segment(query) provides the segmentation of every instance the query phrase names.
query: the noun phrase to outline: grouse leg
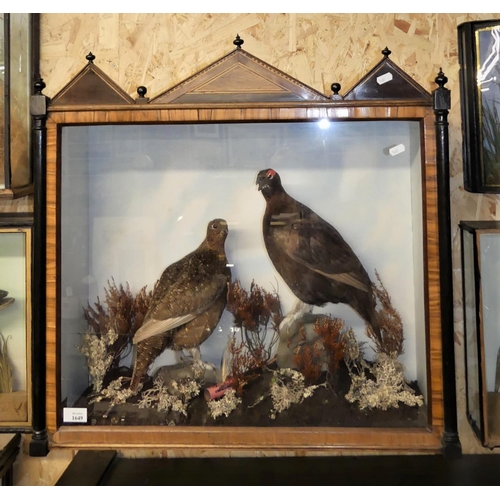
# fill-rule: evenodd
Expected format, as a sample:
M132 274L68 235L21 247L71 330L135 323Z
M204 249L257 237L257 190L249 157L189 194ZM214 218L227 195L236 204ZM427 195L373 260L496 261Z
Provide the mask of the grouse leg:
M299 318L308 313L312 312L314 306L309 304L305 303L298 298L287 315L282 321L279 326L279 331L285 334L290 326L296 322Z
M191 355L193 362L194 367L197 368L204 373L208 370L212 370L216 373L217 368L213 364L203 361L201 357L200 347L195 347L187 350Z

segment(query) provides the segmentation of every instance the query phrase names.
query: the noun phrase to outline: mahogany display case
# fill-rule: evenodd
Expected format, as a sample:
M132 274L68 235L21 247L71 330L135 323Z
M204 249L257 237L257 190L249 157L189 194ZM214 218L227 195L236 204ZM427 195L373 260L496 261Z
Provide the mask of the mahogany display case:
M46 259L47 423L53 447L112 448L128 447L259 452L420 452L460 454L460 445L456 427L449 221L449 191L447 117L450 100L445 76L440 70L432 96L389 59L390 51L384 48L382 60L350 90L341 95L341 84L332 84L333 95L324 95L240 48L244 41L237 37L233 51L174 87L150 99L144 86L139 87L137 99L127 94L99 68L92 53L82 71L49 101L42 93L45 83L38 81L34 109L38 129L37 210L46 215ZM420 404L406 408L404 403L370 410L346 401L346 392L332 392L327 380L315 395L285 409L268 411L271 399L265 389L248 402L249 384L238 410L225 418L208 415L202 393L174 417L171 412L145 413L136 399L106 406L106 397L98 400L82 345L92 307L105 306L108 294L123 287L125 295L153 288L162 270L200 244L210 218L225 217L229 230L225 247L233 279L250 288L252 282L278 294L285 317L293 307L294 296L272 265L261 238L264 200L254 184L260 169L279 173L285 188L332 223L354 247L374 283L378 275L402 318L405 339L398 361L404 369L404 384ZM378 363L363 322L347 305L329 304L312 312L343 319L367 354L366 371ZM228 339L239 329L227 309L209 339L200 346L202 359L216 366L227 351ZM168 349L151 363L148 374L152 378L175 362ZM129 344L117 372L127 379L134 361L134 346ZM306 409L313 403L324 407L320 412ZM266 365L265 371L277 375L275 365ZM344 375L334 376L336 388ZM100 390L110 381L102 379Z

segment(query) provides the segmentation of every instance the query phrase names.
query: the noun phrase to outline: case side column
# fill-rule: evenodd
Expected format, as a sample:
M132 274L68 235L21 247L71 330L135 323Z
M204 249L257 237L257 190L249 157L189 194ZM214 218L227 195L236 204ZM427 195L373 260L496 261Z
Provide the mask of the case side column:
M30 110L33 120L33 152L34 211L33 280L32 284L33 310L33 337L32 346L33 380L32 388L33 394L33 433L29 449L30 456L45 456L49 453L48 440L48 434L46 426L46 312L45 304L46 300L46 177L46 123L48 98L42 94L45 84L39 76L34 85L36 94L31 97Z
M453 280L452 257L451 225L450 188L448 121L448 116L451 105L450 90L443 87L449 80L440 69L435 81L438 86L433 92L433 105L435 117L436 139L438 206L440 276L441 321L442 341L443 385L444 419L444 429L442 439L442 450L445 457L450 458L458 458L463 455L458 433L456 394L453 300Z

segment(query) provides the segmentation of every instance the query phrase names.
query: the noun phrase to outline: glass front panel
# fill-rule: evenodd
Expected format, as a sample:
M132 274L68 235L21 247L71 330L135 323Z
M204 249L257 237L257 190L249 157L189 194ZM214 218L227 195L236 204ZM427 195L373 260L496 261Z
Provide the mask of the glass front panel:
M5 81L5 71L4 48L5 41L4 34L4 14L0 12L0 189L5 188L4 177L4 134L5 122L4 103Z
M480 123L482 164L484 183L489 186L500 186L500 89L499 85L500 71L500 23L499 25L481 29L476 32L477 72L477 84L480 106Z
M500 446L500 292L498 286L500 275L500 233L481 232L480 236L481 290L482 303L481 308L483 345L484 351L484 366L486 390L486 417L488 424L488 437Z
M30 153L30 124L29 97L31 92L30 85L30 14L24 13L22 14L10 14L10 71L9 76L10 136L10 157L11 185L17 187L27 185L30 179L29 157Z
M28 423L29 415L30 386L29 381L29 363L28 359L30 335L30 290L29 263L26 258L30 256L30 229L10 229L0 228L0 281L1 285L0 296L0 426L14 426Z
M30 84L31 34L30 14L26 13L0 14L0 182L0 189L9 188L17 188L26 186L31 182L30 171L31 124L30 120L29 99L31 92ZM4 19L8 15L8 22Z
M478 428L482 430L481 409L480 374L479 355L479 345L477 327L477 313L476 294L475 271L474 238L473 233L464 230L462 233L463 237L463 269L464 291L464 321L466 362L467 384L467 408L469 417Z
M62 133L60 305L61 309L61 422L109 425L174 425L425 427L427 399L420 134L419 121L354 121L342 122L65 126Z

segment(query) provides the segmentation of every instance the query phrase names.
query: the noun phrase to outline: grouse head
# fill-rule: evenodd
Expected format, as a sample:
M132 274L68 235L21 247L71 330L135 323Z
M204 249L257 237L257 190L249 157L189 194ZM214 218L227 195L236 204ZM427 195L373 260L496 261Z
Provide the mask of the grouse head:
M223 219L218 218L213 220L208 223L207 230L206 241L209 247L213 248L216 247L223 247L225 241L228 234L228 226L227 222Z
M266 200L270 198L278 192L282 192L284 191L282 186L280 177L278 173L272 169L265 169L260 171L257 175L256 184Z

